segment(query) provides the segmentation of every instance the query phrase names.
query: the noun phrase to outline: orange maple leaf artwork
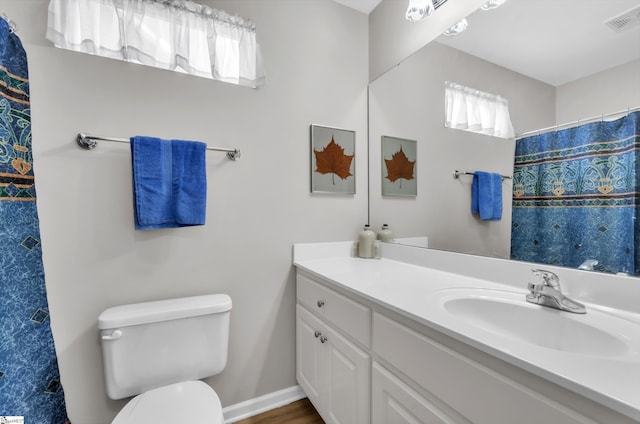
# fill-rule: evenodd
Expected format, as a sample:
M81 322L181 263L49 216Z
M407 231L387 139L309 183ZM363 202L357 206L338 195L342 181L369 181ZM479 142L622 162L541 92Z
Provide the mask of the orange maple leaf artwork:
M345 179L352 175L350 171L352 161L355 155L346 155L344 152L344 148L337 144L332 136L330 143L321 150L323 151L313 150L316 158L316 172L323 174L332 173L333 175L337 175L344 180ZM335 179L333 179L333 185L335 185Z
M399 179L411 180L414 179L414 169L415 161L409 161L407 157L400 146L400 150L392 155L392 160L384 159L387 169L387 174L386 178L393 183Z

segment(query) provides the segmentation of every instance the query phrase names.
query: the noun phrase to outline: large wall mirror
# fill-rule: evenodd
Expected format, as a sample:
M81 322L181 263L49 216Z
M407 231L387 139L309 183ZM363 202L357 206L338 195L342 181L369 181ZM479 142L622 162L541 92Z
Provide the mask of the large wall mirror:
M485 171L510 176L514 173L515 140L492 137L444 127L445 81L450 81L507 98L516 135L599 116L607 120L619 118L608 114L640 107L640 24L629 24L620 28L604 23L640 5L639 0L509 0L500 7L489 11L479 10L467 17L469 25L466 31L454 37L441 36L371 83L369 90L370 208L371 224L374 229L388 223L398 241L415 241L430 248L502 258L511 258L513 180L505 179L502 185L503 209L500 221L483 221L470 212L472 176L465 175L453 178L454 171L468 172ZM410 162L415 161L414 175L417 183L417 195L401 196L383 194L384 162L383 136L416 141L415 157L406 158Z

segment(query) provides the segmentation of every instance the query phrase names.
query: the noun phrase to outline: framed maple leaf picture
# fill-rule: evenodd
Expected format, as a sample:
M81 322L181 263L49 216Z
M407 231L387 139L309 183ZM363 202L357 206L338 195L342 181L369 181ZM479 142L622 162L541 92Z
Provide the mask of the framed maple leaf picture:
M317 193L355 194L355 131L316 125L310 125L311 139L311 193Z
M403 139L394 137L382 136L382 195L395 196L417 196L417 180L416 175L417 167L416 163L417 151L417 142L414 140Z

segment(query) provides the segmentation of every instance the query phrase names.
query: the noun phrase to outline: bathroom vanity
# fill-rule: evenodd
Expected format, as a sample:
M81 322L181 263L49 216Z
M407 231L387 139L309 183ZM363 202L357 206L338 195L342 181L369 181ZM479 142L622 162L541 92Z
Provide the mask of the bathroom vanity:
M297 272L297 380L326 423L458 423L491 424L640 423L640 313L619 308L611 294L599 296L604 304L594 303L601 293L597 281L571 270L556 270L566 282L564 289L587 305L587 314L573 314L525 302L530 265L384 243L382 260L353 258L352 242L294 245L294 262ZM634 286L628 294L638 299L639 292Z

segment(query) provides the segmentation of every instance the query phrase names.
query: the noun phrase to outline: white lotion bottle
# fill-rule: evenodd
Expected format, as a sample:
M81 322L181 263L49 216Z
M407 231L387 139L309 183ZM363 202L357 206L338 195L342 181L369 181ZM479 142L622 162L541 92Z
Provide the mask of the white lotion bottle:
M370 229L369 225L365 225L363 229L359 234L358 241L358 256L361 258L374 258L374 241L376 237L375 233Z
M387 224L383 224L381 229L378 233L376 238L382 242L392 242L393 240L393 234L391 230L389 228Z

